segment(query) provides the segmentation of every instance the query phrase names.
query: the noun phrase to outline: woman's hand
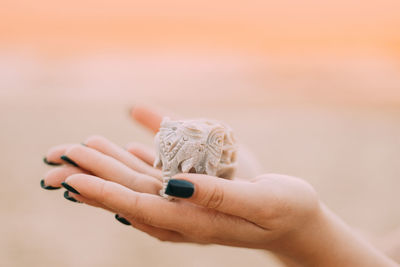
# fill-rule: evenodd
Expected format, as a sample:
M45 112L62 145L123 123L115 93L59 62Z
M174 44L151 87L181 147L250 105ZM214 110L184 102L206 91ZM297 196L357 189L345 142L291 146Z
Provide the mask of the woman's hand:
M94 136L86 140L84 145L66 145L56 147L50 150L46 157L52 162L67 162L71 163L53 169L45 176L44 183L53 187L58 187L64 182L81 194L69 192L69 196L76 200L112 211L127 219L134 226L162 240L221 244L245 247L266 248L274 243L281 235L306 223L319 212L318 200L312 188L300 179L278 175L262 175L250 182L237 180L232 181L204 175L190 174L177 175L170 183L169 192L176 197L180 197L179 192L183 192L187 200L167 201L158 195L161 185L161 172L150 165L154 160L154 155L143 147L130 145L130 149L137 157L102 137Z
M55 168L46 175L43 184L46 186L59 187L62 182L67 191L67 198L105 209L118 214L118 219L125 218L124 222L163 241L182 242L211 243L243 247L266 249L290 258L302 264L320 266L379 266L392 264L368 245L354 237L349 229L334 215L320 203L315 192L310 185L298 178L271 174L259 176L249 181L229 180L197 174L181 174L174 177L169 183L167 192L178 199L169 202L157 195L161 185L161 171L150 166L154 159L152 152L137 144L130 145L131 154L104 138L95 136L85 141L85 145L64 145L51 149L46 157L49 162L70 164Z
M76 165L55 168L52 172L59 171L58 175L48 175L45 181L55 183L56 177L58 182L65 180L64 186L68 191L68 197L87 204L105 209L117 214L119 220L126 223L163 241L182 242L211 243L235 246L266 249L305 265L324 266L390 266L390 262L364 242L357 239L343 223L320 203L312 187L300 179L281 175L262 175L250 181L230 180L195 174L181 174L174 177L169 183L169 194L179 198L174 201L165 200L157 194L161 186L159 170L152 168L146 161L131 154L101 137L91 137L85 142L86 146L74 145L63 151L52 151L65 155L69 162ZM142 152L151 163L153 156L144 150Z

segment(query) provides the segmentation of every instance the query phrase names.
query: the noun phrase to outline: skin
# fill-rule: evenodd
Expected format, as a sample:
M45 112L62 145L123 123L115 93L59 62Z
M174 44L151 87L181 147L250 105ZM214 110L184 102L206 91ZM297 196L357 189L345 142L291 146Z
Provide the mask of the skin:
M59 156L66 155L80 167L67 164L51 169L45 176L45 184L56 187L64 181L81 194L68 193L75 199L86 204L108 210L125 218L136 228L162 241L179 242L193 242L203 244L218 244L232 246L262 249L274 252L279 258L289 266L397 266L394 262L359 237L320 201L314 189L302 179L279 174L266 174L245 180L228 180L197 174L179 174L172 178L185 180L194 184L194 193L190 198L168 201L158 195L161 185L161 171L152 167L154 152L140 143L131 143L124 149L100 136L91 136L84 142L85 146L76 144L66 144L51 148L46 155L47 160L56 163L65 163ZM132 117L146 126L153 132L157 132L162 118L157 112L145 106L137 106L132 112Z

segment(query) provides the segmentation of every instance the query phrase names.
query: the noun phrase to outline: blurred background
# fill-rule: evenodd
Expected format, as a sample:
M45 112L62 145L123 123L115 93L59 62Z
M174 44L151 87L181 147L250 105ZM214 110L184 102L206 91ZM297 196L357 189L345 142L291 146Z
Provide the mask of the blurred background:
M39 181L49 168L42 163L42 157L51 146L66 142L80 143L93 134L101 134L122 146L132 140L152 145L152 135L130 120L127 110L136 103L149 103L188 117L211 117L225 121L233 127L239 140L252 150L261 163L263 171L281 173L302 177L315 187L323 201L349 224L365 234L378 244L400 225L399 194L400 178L400 2L396 0L339 1L164 1L86 0L54 1L2 0L0 4L0 191L1 195L0 266L281 266L272 257L260 251L224 247L161 243L129 227L125 227L104 211L66 201L60 191L47 192L40 188Z

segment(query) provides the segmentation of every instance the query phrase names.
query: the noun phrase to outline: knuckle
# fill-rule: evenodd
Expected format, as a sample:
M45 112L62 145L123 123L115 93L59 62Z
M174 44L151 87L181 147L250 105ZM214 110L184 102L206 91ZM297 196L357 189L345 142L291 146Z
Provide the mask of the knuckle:
M127 187L132 189L135 191L142 193L149 193L158 195L159 192L162 188L162 184L161 182L156 180L145 174L134 172L131 176L131 177L127 185Z
M86 146L94 148L97 147L104 145L107 140L105 137L98 135L93 135L89 137L88 137L85 142Z
M142 184L138 181L142 180L140 178L141 175L143 175L134 171L131 172L128 182L127 180L127 187L136 191Z
M141 224L143 224L152 225L153 221L152 217L145 213L143 211L140 197L137 196L133 198L129 203L128 211L127 212L132 219L137 222Z
M221 186L217 183L212 189L207 192L204 198L203 202L204 206L213 209L218 209L222 204L224 200L224 192Z
M115 208L117 209L124 208L120 201L118 201L118 196L117 198L118 191L115 187L116 184L113 182L105 180L101 180L100 183L100 187L97 195L98 201L99 202L108 206L110 205ZM126 213L123 209L120 211L124 214Z
M100 186L99 190L99 194L98 194L100 202L103 202L110 197L109 182L107 181L103 181Z

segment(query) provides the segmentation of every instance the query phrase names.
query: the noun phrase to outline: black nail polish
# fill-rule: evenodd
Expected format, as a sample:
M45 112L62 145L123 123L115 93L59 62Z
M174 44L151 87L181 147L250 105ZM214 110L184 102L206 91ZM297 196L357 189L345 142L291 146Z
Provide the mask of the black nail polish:
M66 162L74 166L79 167L76 163L65 155L62 155L60 158Z
M122 223L122 224L127 225L131 225L129 221L122 217L121 217L117 214L115 214L115 219Z
M64 194L64 198L73 202L80 203L82 203L71 196L69 196L69 191L65 191Z
M43 178L40 182L41 187L44 189L49 190L54 190L62 188L60 187L46 186L44 181Z
M64 188L73 193L80 194L78 191L66 183L64 182L61 183L61 184Z
M185 180L171 179L168 183L165 193L168 195L173 196L184 198L188 198L192 196L194 192L194 186L192 183Z
M44 163L51 166L56 166L63 165L61 163L57 163L48 161L46 157L44 157L43 160Z

